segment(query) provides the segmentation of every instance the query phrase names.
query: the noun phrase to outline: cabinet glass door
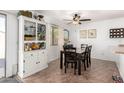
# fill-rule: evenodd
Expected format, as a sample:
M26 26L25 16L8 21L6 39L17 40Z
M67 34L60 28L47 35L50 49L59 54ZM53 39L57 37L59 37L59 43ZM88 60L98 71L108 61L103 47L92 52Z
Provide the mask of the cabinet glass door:
M46 26L42 24L38 24L37 27L37 39L40 41L44 40L45 42L46 38Z
M24 40L27 41L36 40L36 23L34 22L26 21L25 19L24 26Z

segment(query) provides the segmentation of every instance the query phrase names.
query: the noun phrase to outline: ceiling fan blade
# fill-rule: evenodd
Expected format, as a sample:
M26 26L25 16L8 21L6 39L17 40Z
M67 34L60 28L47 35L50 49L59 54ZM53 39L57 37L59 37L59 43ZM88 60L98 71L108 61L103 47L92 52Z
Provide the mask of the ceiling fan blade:
M64 21L73 21L70 19L64 19Z
M68 24L68 25L73 23L74 22L70 22L66 24Z
M80 21L78 24L82 24Z
M91 21L91 19L81 19L78 21Z

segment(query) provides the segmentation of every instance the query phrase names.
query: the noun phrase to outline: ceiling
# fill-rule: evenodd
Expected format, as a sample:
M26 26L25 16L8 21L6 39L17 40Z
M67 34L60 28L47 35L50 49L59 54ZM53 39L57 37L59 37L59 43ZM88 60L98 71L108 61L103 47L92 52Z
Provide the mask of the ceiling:
M74 14L76 13L80 14L81 18L82 20L82 18L91 19L91 22L105 20L117 18L124 17L124 10L38 10L36 11L45 15L48 15L52 18L54 19L52 21L54 22L56 20L59 22L57 23L66 24L69 22L63 20L66 19L72 19ZM85 23L87 22L83 22L81 23Z
M63 20L65 19L72 19L72 18L74 14L75 13L76 13L80 14L81 18L87 18L92 20L93 21L97 21L111 19L115 18L124 17L124 10L35 10L35 11L44 15L44 16L48 16L52 18L52 19L62 23L67 23L67 22ZM7 11L15 14L17 14L18 11L16 10L11 10L11 11L9 10Z
M79 15L83 18L88 18L94 20L92 21L102 20L111 19L115 18L124 17L124 10L37 10L38 12L49 15L59 20L62 20L63 22L63 19L72 19L73 15L76 13L81 14Z

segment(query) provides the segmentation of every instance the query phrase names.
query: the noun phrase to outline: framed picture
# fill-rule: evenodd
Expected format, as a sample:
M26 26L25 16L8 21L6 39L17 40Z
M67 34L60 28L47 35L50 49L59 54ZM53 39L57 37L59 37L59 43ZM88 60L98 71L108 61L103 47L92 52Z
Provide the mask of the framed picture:
M87 30L80 30L80 38L87 38Z
M50 45L57 46L58 44L58 31L59 31L58 27L54 26L52 26L52 34L51 32L52 38L52 43L51 41L52 44Z
M96 29L89 29L88 32L88 38L96 38Z

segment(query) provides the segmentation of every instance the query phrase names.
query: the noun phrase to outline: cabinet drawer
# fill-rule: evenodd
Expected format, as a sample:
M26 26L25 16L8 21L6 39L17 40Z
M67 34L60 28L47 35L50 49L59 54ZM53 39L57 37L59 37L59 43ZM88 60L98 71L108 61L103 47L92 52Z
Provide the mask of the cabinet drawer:
M31 57L31 58L36 57L36 53L30 52L29 53L27 52L24 53L24 58L27 59Z

